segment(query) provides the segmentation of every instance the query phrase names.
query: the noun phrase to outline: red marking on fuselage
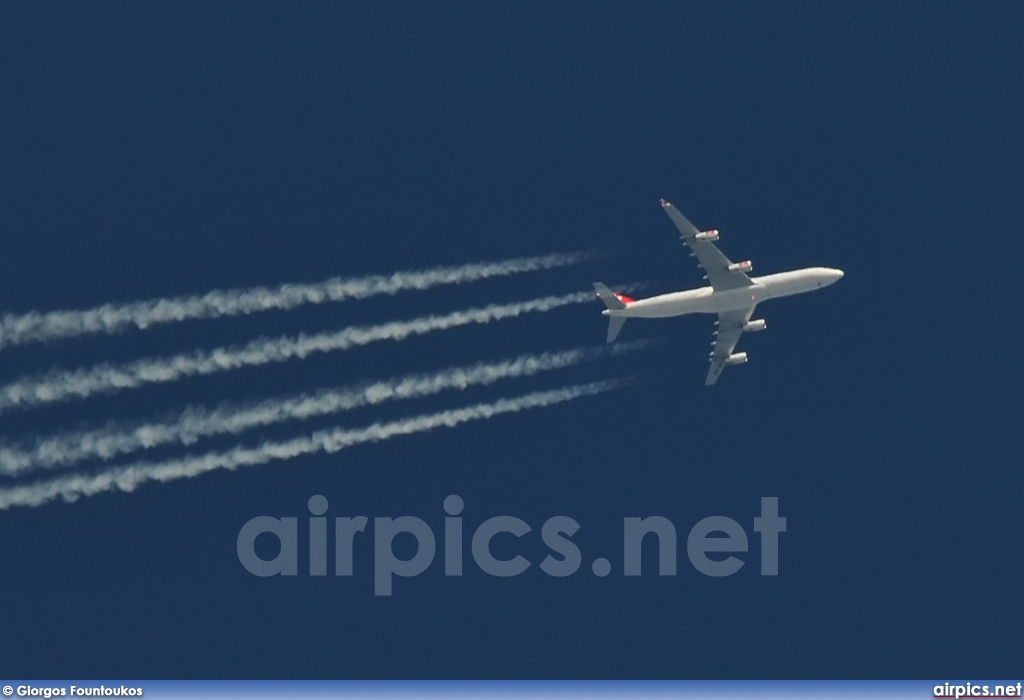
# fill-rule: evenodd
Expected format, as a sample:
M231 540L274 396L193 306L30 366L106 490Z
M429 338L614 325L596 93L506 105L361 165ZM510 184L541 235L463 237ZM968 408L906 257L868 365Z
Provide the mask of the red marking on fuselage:
M625 304L633 303L635 300L624 295L619 293L614 293L615 297Z

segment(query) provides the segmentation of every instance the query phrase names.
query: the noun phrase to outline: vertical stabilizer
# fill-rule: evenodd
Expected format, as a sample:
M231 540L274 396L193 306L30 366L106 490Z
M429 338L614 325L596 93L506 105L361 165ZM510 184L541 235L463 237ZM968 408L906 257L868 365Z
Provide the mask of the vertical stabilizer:
M623 295L616 293L600 282L595 282L594 285L597 295L606 306L608 310L605 313L610 316L606 342L611 343L617 338L627 318L622 316L613 315L613 312L623 310L631 300Z

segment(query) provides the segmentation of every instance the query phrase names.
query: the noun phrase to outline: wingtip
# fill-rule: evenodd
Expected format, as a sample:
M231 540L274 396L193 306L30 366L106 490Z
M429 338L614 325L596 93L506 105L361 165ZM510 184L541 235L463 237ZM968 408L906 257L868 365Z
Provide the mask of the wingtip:
M669 202L664 198L660 198L660 203L662 207L666 207L671 206L670 202Z

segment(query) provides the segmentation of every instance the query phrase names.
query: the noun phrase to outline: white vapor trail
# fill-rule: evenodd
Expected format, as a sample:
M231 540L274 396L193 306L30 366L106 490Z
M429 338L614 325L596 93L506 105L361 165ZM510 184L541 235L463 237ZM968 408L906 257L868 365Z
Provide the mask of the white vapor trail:
M358 444L384 441L397 436L423 432L532 408L547 406L613 390L627 385L631 380L617 379L607 381L576 385L549 391L537 392L517 397L372 425L358 429L336 428L317 431L310 435L279 442L267 442L252 448L239 446L224 452L214 452L161 462L140 462L113 468L94 474L76 474L0 490L0 511L17 506L38 506L58 498L70 502L103 492L117 490L131 492L141 484L152 481L164 482L191 477L219 469L235 469L322 452L333 453Z
M122 364L103 364L79 370L52 370L41 375L21 379L0 388L0 413L15 407L31 407L131 389L150 384L172 382L188 377L206 375L300 358L319 353L343 350L385 340L402 340L411 336L473 324L482 324L535 312L546 312L566 305L591 301L594 297L593 292L581 292L558 296L550 296L521 302L498 304L372 326L355 326L332 332L274 338L261 338L240 346L231 346L161 358L149 358Z
M316 283L211 291L202 295L174 297L119 304L112 303L86 310L63 310L42 313L35 311L20 315L6 314L0 318L0 348L32 342L44 342L86 335L116 333L132 327L142 329L161 324L191 320L243 315L270 310L288 310L304 305L359 299L381 295L392 295L409 290L422 290L437 286L466 283L491 278L574 265L600 256L594 252L572 252L445 267L355 278L334 278Z
M0 445L0 475L15 476L31 470L61 467L92 459L109 460L125 454L171 444L190 445L205 437L228 434L236 435L248 430L284 422L334 414L390 401L420 398L449 390L464 390L472 386L488 385L505 379L523 377L568 367L604 357L637 351L650 344L646 340L593 348L582 347L563 351L524 355L506 360L447 368L433 373L415 374L348 388L330 389L242 404L226 402L212 408L190 407L171 419L155 422L110 423L98 429L73 431L38 440L30 447L18 445Z

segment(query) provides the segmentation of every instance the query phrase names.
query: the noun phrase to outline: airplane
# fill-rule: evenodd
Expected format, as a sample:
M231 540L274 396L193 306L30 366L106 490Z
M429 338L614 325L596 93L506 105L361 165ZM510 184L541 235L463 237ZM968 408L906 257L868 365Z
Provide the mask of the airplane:
M714 385L725 367L746 363L749 356L744 352L733 352L743 332L765 331L767 325L764 319L751 319L757 305L768 300L813 291L831 285L844 276L843 270L830 268L814 267L756 277L747 276L752 270L752 261L732 262L713 244L720 239L718 230L700 231L669 202L662 198L661 204L703 270L710 286L635 300L613 291L599 281L594 283L597 295L607 308L601 313L609 318L607 343L614 342L628 318L665 318L694 313L712 313L718 315L713 348L709 356L710 366L704 386Z

